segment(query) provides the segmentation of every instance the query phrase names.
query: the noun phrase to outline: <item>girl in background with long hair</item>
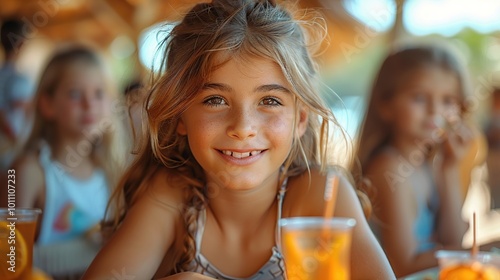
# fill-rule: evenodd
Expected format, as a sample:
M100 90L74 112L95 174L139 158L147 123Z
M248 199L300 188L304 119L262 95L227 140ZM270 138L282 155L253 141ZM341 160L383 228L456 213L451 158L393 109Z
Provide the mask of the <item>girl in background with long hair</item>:
M369 182L374 216L373 227L398 277L404 276L417 271L437 266L437 261L434 254L439 249L460 249L467 224L461 219L461 209L465 196L460 179L460 166L472 142L473 133L469 125L465 123L467 88L463 71L456 58L444 49L431 46L424 46L402 49L388 55L382 64L372 88L367 110L358 140L356 159L352 166L353 175L361 182Z
M119 136L121 123L115 114L124 108L112 108L113 91L102 60L93 50L78 46L72 46L57 52L50 60L41 75L35 98L36 108L34 126L23 153L15 162L13 168L16 172L17 197L17 207L34 207L42 209L42 216L37 233L34 255L34 264L57 279L79 279L97 252L101 244L94 240L105 211L107 202L118 177L122 175L125 155L125 149Z

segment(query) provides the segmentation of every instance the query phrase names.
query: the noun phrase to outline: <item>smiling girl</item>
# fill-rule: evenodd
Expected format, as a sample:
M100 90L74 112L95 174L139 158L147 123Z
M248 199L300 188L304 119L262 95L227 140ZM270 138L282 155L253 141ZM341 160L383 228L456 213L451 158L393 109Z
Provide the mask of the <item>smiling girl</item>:
M293 19L287 10L271 1L239 0L215 0L208 4L197 4L172 31L167 39L166 70L156 83L150 95L147 110L149 133L139 156L124 177L114 198L115 232L87 272L83 279L109 279L118 273L143 279L159 278L178 279L284 279L283 259L276 241L278 220L283 217L306 216L320 216L324 213L323 197L326 181L326 153L328 124L335 119L321 99L316 87L317 73L309 51L301 23L315 24ZM391 269L367 224L354 188L342 177L335 215L355 218L358 222L353 234L353 279L394 279Z

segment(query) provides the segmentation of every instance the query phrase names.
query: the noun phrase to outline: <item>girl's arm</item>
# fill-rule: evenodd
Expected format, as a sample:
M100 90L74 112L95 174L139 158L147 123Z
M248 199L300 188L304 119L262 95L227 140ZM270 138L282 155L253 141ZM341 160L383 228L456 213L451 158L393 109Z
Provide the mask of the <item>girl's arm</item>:
M84 280L114 279L120 276L138 279L152 279L158 269L168 250L172 248L176 238L180 239L182 236L176 236L176 230L182 224L179 204L182 200L182 194L180 190L169 185L165 172L159 171L150 181L146 182L148 189L129 210L121 225L117 230L108 240L82 278ZM174 277L168 279L183 279Z
M14 163L11 169L15 175L15 181L14 183L16 191L15 196L15 201L16 207L32 208L33 207L43 207L40 202L43 200L45 194L44 191L45 187L44 183L45 177L41 166L36 155L34 154L27 154L18 158Z
M415 272L437 266L438 264L434 255L436 250L418 251L419 244L414 233L414 227L418 209L416 197L408 176L408 170L401 166L401 162L391 155L381 154L372 160L366 171L367 176L371 181L372 185L376 192L372 202L374 211L373 218L378 225L381 235L381 244L398 278ZM459 249L460 247L455 248L451 247L446 249Z
M463 204L461 190L459 187L461 186L459 169L458 165L454 167L443 168L437 181L439 192L440 202L438 214L437 229L439 242L444 246L450 246L460 248L463 237L467 229L467 223L464 222L461 215L461 210Z
M43 209L45 202L45 177L41 166L38 160L37 154L33 153L26 153L17 158L10 169L9 174L14 175L8 178L14 179L8 184L15 187L15 192L11 198L8 197L7 188L3 190L1 206L8 206L9 203L14 202L16 208L38 208L42 209L42 213L38 220L35 236L35 240L37 240L43 218Z
M440 206L438 214L438 238L441 243L446 246L460 246L464 235L467 229L467 224L462 220L461 211L463 205L465 194L463 194L460 170L460 166L470 146L473 135L473 131L469 127L462 123L458 123L451 129L445 135L439 152L435 161L435 170L440 199Z

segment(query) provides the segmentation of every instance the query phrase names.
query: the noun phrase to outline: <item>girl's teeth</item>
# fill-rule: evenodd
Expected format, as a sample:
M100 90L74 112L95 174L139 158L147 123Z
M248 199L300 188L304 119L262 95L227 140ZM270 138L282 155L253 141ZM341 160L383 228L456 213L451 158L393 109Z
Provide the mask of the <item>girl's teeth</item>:
M261 153L261 151L254 151L250 152L250 155L255 156L253 155L257 155Z
M250 152L240 153L236 152L232 152L232 156L236 158L244 158L250 156Z
M229 151L225 150L222 150L223 154L237 158L245 158L251 156L257 155L261 153L261 151L256 151L246 152L242 153Z

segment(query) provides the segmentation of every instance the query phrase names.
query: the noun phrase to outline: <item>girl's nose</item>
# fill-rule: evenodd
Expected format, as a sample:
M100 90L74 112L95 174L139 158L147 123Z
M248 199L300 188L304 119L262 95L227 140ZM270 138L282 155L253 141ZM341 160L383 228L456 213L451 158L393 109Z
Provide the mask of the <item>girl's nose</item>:
M231 137L237 139L243 140L248 138L253 137L257 134L256 117L252 115L251 110L235 109L232 114L228 117L230 118L230 123L227 129L227 134Z
M87 111L93 109L91 108L95 105L94 103L95 101L93 97L89 94L83 94L81 102L83 109Z
M435 100L431 100L428 104L428 112L432 115L440 113L440 103Z
M89 97L90 96L84 95L82 98L81 103L83 108L87 110L91 107L91 102L92 102Z

